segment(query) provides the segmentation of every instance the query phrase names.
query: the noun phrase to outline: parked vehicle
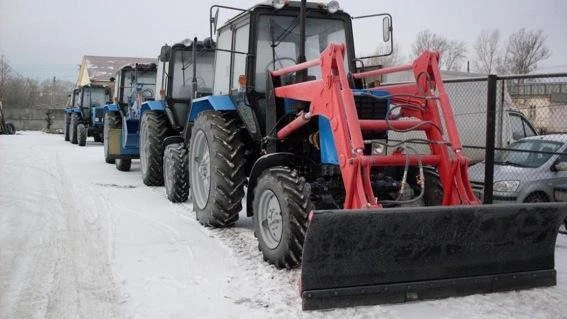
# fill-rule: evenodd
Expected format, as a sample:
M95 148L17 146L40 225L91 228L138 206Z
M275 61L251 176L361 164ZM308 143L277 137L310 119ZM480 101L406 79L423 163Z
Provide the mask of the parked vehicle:
M444 85L452 106L456 125L460 133L464 153L469 159L469 165L483 161L485 157L486 135L487 111L487 95L488 85L485 77L471 78L452 78L446 79L444 76ZM509 95L502 87L503 82L499 82L497 86L496 116L495 123L495 147L504 148L520 139L538 134L532 123L519 109L515 108ZM389 139L394 140L423 139L423 132L411 132L407 133L389 132ZM429 150L427 146L418 142L413 144L416 151L426 154ZM405 76L401 78L388 78L388 80L408 80ZM452 74L446 77L456 76Z
M92 136L95 142L103 142L104 112L104 105L111 102L110 90L105 85L91 84L77 88L73 92L73 106L65 109L65 138L67 141L67 137L72 144L77 144L84 147L88 136Z
M144 128L144 134L148 135L145 140L151 143L161 141L163 149L163 163L161 167L158 160L160 148L147 148L145 168L148 180L153 171L158 172L163 167L163 179L168 199L174 202L181 202L187 200L189 193L189 181L187 156L191 133L192 123L189 119L189 113L192 100L198 98L212 94L214 65L215 43L209 38L199 42L196 37L192 41L187 40L176 44L171 47L167 46L162 47L158 69L158 80L161 84L161 90L164 94L161 100L146 103L148 114L146 119L153 117L165 120L158 129L153 128L148 121ZM158 136L160 132L165 132L168 136ZM163 131L163 126L168 129ZM151 158L157 159L153 162Z
M115 92L116 95L114 103L110 104L104 106L104 150L105 162L110 163L115 162L116 168L121 171L128 171L131 167L131 160L139 158L140 151L139 134L141 111L141 106L145 101L155 100L156 88L156 63L147 64L135 63L135 64L124 66L117 73Z
M493 198L495 202L546 202L554 200L554 187L560 184L567 183L567 134L556 134L527 137L509 145L507 150L497 151L495 155ZM473 189L480 198L483 194L485 163L481 162L469 167L469 175Z
M311 309L393 302L550 285L556 283L553 259L557 226L567 204L553 203L524 204L521 217L514 205L480 205L470 186L459 136L439 71L439 53L425 51L412 64L357 73L351 16L340 9L336 0L326 4L275 0L270 4L259 4L247 10L216 6L210 9L211 33L217 33L213 95L192 100L188 118L192 125L188 159L190 187L196 219L207 227L231 227L238 218L246 195L246 214L254 219L254 232L264 259L279 268L289 268L301 265L301 292L304 309ZM388 130L412 130L423 130L431 148L430 154L419 156L404 147L389 155L383 152ZM367 86L364 79L398 71L408 71L415 75L411 85ZM359 16L380 21L380 44L387 43L388 50L379 52L386 55L391 52L392 26L389 14ZM218 29L215 7L240 11ZM541 215L548 216L547 223L511 224L520 218L533 219ZM388 117L394 108L401 117L412 117L411 122ZM417 201L435 207L401 207Z
M140 158L143 183L149 186L165 185L168 199L175 202L185 201L188 197L189 185L187 171L187 151L190 138L192 121L189 121L189 113L192 99L210 95L212 91L212 85L215 44L209 39L199 41L195 38L170 46L166 45L162 47L159 60L157 75L157 82L161 89L162 94L158 100L145 102L141 107L140 143L145 146L140 150Z

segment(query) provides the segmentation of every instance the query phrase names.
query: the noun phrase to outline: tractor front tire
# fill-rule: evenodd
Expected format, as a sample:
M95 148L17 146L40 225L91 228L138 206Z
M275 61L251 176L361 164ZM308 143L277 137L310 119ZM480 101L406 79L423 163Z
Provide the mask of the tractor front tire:
M86 145L87 133L87 127L83 124L82 123L77 125L77 132L78 138L77 136L78 145L80 146L84 146Z
M238 220L242 205L242 199L244 195L244 185L246 181L245 166L246 162L245 153L245 146L242 140L241 129L237 124L237 120L233 114L225 114L215 111L208 110L200 113L194 123L191 137L189 155L189 173L193 206L198 221L205 226L218 227L230 227Z
M164 152L163 166L164 174L164 181L167 197L172 202L184 202L188 199L189 191L188 151L183 143L176 143L167 145Z
M166 115L164 114L153 111L145 111L142 117L140 132L140 159L143 183L148 186L161 186L164 184L163 173L163 157L164 151L163 142L169 131Z
M78 142L77 125L78 127L79 118L77 114L73 114L71 115L70 126L70 142L73 144L77 144Z
M131 159L116 159L115 162L116 168L120 171L129 171L131 167Z
M65 113L64 118L64 140L66 141L70 141L70 121L69 114L67 113Z
M248 190L254 192L253 208L254 218L254 233L259 243L259 248L263 255L264 260L274 265L278 268L290 268L298 266L301 262L303 245L307 228L307 220L308 214L313 208L310 198L310 190L304 178L300 177L297 171L285 166L278 166L265 170L258 179L257 184L254 190Z
M121 127L120 115L116 112L109 112L105 114L105 117L103 131L104 138L103 140L104 146L104 150L105 162L109 164L115 163L115 159L110 159L109 142L108 138L110 129L119 128Z

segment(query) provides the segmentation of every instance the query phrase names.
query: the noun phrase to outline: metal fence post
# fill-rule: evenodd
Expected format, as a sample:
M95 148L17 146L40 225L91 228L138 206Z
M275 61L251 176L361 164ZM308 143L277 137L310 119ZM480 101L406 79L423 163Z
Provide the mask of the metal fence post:
M492 204L493 200L493 190L494 168L495 131L496 117L497 79L498 81L498 76L492 74L488 76L487 99L486 137L485 166L484 181L483 204Z

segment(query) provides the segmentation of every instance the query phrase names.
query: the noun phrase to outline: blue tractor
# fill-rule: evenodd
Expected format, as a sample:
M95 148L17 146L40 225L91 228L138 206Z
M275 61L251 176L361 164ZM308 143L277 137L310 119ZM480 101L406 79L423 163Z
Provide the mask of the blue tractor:
M73 90L72 101L71 106L64 110L65 116L65 140L80 146L85 146L87 137L92 136L95 142L103 142L104 112L104 105L108 103L111 98L110 89L103 85L95 85L92 84L80 87Z
M140 155L139 133L141 112L141 105L145 102L155 100L156 80L156 63L151 63L147 64L138 63L131 65L124 66L117 74L115 84L115 102L104 106L104 147L105 161L108 163L115 163L117 169L121 171L126 171L130 170L132 159L138 159Z
M160 186L164 184L165 173L165 184L169 199L175 202L184 201L188 198L188 177L186 161L188 145L191 131L189 116L191 101L197 98L211 94L214 62L214 44L211 40L199 41L195 38L178 43L172 46L166 45L162 47L159 58L157 82L161 87L160 94L162 99L143 103L141 107L142 117L140 127L140 157L143 182L149 186Z

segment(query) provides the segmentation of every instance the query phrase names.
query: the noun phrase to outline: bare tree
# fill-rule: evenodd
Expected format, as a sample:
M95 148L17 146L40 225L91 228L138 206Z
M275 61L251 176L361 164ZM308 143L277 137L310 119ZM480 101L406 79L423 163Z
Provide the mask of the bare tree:
M391 54L387 56L372 58L369 65L379 65L383 67L394 66L400 64L404 62L402 58L401 51L402 51L399 45L395 43Z
M509 37L503 59L503 62L499 69L500 72L518 74L526 74L537 69L538 63L543 61L551 56L551 51L544 45L547 37L542 30L530 31L523 28L513 33L510 37Z
M416 39L412 45L412 52L414 57L417 56L426 50L435 51L439 51L441 55L441 59L440 61L441 67L447 70L460 70L466 57L466 44L462 41L450 40L444 37L431 32L430 30L424 30L417 34Z
M482 30L478 37L474 46L474 52L475 56L472 64L473 70L480 73L491 74L496 70L496 68L501 62L499 55L499 50L500 34L499 30L496 29L491 31L487 30Z
M464 62L466 58L466 44L462 41L458 41L453 40L449 41L447 50L444 52L442 52L441 61L442 65L448 70L457 71L461 70Z

